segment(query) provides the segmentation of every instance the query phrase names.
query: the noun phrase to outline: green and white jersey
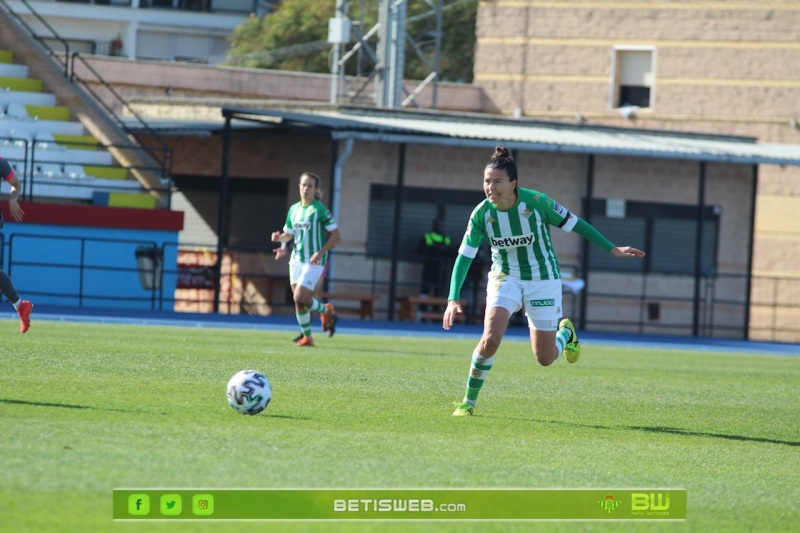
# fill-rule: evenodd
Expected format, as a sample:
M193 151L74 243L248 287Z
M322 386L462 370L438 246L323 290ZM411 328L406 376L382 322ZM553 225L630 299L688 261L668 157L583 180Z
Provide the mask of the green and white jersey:
M465 235L459 249L459 253L473 259L484 240L490 245L492 256L492 270L500 271L523 280L538 280L561 279L558 261L553 249L549 226L553 225L559 227L566 232L570 232L579 219L570 214L568 210L544 194L537 191L520 188L518 192L518 200L509 210L500 210L493 206L489 200L485 200L473 210Z
M289 209L283 231L294 236L294 244L290 261L308 263L312 255L321 249L327 240L326 232L336 230L337 226L330 211L318 200L314 200L310 205L304 206L299 202L292 205ZM322 258L320 264L325 265L327 258L327 253Z

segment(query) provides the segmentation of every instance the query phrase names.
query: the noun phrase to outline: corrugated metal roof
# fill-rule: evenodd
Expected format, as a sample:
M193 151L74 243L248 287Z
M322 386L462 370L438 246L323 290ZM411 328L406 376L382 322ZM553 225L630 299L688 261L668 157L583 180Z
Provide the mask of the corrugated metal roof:
M255 127L260 126L303 129L312 128L330 131L333 138L487 148L501 143L510 149L589 154L602 154L745 164L770 164L800 166L800 144L781 144L759 143L751 138L743 137L559 123L481 115L451 115L442 113L344 108L334 112L328 109L301 112L278 109L252 109L224 107L222 114L233 118L233 127ZM154 128L177 131L175 121ZM223 127L221 121L214 128L206 121L203 128L218 131Z
M513 149L595 154L611 154L631 156L754 164L800 165L800 145L770 144L757 143L747 138L581 125L574 125L527 120L515 120L502 117L462 116L428 113L357 110L298 112L292 111L224 108L222 113L230 113L234 118L247 116L251 120L257 120L259 116L278 118L283 125L324 127L330 129L334 137L393 142L421 143L456 146L485 146L503 144Z

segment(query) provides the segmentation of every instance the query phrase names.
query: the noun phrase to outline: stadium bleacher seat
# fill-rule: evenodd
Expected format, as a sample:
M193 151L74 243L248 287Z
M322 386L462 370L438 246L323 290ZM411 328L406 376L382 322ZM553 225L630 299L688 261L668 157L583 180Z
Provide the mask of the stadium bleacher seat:
M42 81L37 79L8 77L4 76L0 76L0 89L13 91L34 92L41 92L42 88Z
M28 78L28 66L13 63L13 53L0 49L0 144L3 158L9 161L21 181L30 180L29 190L35 197L62 198L89 201L101 205L155 208L155 199L147 193L137 180L131 179L126 168L118 166L112 155L92 136L87 134L82 124L72 119L70 107L58 106L55 95L42 92L42 80Z
M69 178L75 180L79 180L87 177L83 166L69 164L64 166L64 175Z
M11 102L18 102L27 105L54 106L56 103L56 98L54 94L48 93L29 92L5 90L0 90L0 106L4 107Z
M12 128L5 128L0 120L0 137L4 146L9 146L18 147L23 149L30 144L31 140L32 140L29 134L25 132L20 132ZM10 156L4 155L7 160Z
M120 192L105 192L97 191L93 193L92 204L115 207L127 207L149 209L154 209L156 205L156 198L146 193L135 194Z
M34 121L29 117L26 119L19 119L11 117L7 115L0 120L8 127L11 127L20 131L25 131L32 135L40 131L45 131L52 134L81 135L84 133L84 127L78 122L73 122L42 120Z
M37 165L34 170L34 177L56 178L61 178L64 174L62 165L55 164L49 163L51 164L45 164Z
M19 102L9 102L6 107L6 116L7 116L13 119L24 120L32 120L32 117L29 116L25 105Z
M28 66L26 65L10 63L0 63L0 76L14 78L28 78Z
M36 149L65 149L57 145L53 136L51 133L44 131L40 131L35 133L34 137L35 145Z

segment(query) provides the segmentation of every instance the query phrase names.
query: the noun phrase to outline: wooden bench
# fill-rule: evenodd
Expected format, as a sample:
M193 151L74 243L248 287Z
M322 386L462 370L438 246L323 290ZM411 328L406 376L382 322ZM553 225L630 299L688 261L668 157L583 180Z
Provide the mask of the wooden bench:
M332 302L336 308L336 313L358 316L362 319L368 318L374 320L375 302L379 299L379 295L359 293L321 293L321 298ZM338 307L337 302L343 300L358 301L360 303L358 308Z
M437 321L441 321L449 299L445 297L411 296L405 296L397 299L400 307L399 312L399 319L405 321L415 321L421 319ZM419 306L439 306L442 310L434 311L421 311ZM456 316L456 321L463 322L466 318L466 312ZM467 304L467 300L460 300L461 308L465 311Z

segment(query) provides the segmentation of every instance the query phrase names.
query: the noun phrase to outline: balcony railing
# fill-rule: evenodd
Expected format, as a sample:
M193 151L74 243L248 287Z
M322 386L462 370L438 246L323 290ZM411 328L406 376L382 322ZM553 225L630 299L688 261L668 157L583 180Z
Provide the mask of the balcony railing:
M264 0L138 0L83 0L54 0L59 2L109 6L132 7L142 9L164 9L185 11L206 12L253 13L263 13L270 10L272 3Z

